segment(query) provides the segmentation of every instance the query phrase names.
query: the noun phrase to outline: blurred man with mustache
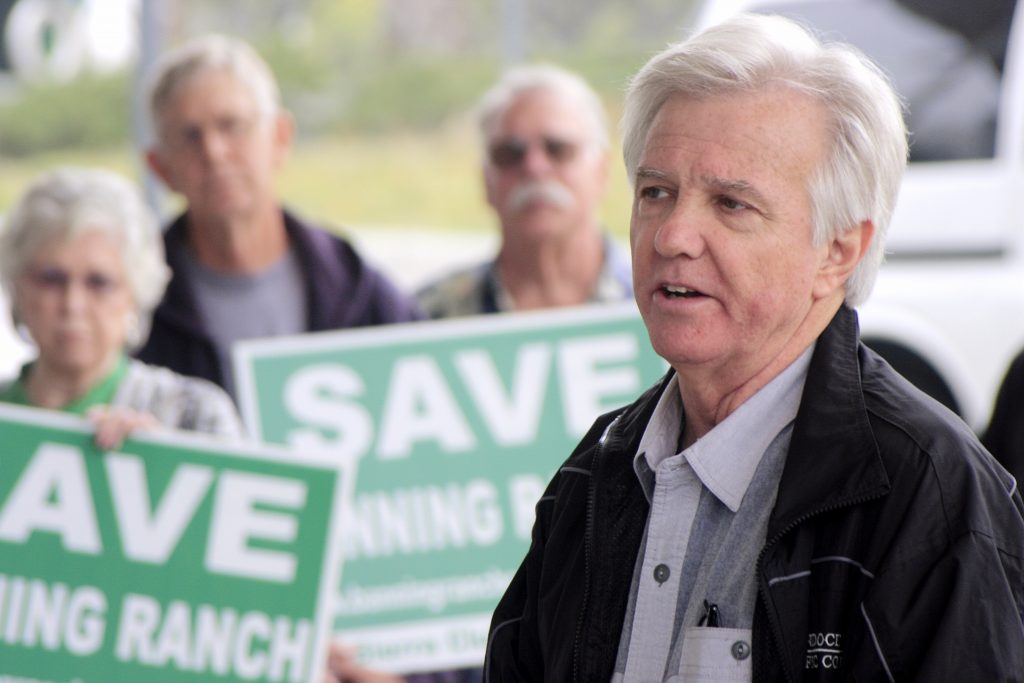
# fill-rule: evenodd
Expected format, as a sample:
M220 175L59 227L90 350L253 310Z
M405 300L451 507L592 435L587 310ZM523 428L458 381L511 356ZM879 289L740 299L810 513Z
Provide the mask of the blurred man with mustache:
M433 319L624 300L632 297L630 265L601 227L597 212L607 184L609 144L605 114L598 96L579 76L552 65L517 67L507 72L482 98L478 111L484 151L483 175L487 199L498 215L502 241L496 258L446 276L417 293L421 307ZM483 676L479 668L417 674L402 678L363 667L349 649L333 644L323 683L477 683Z
M603 231L597 213L607 185L609 143L605 115L599 98L579 76L552 65L536 65L512 68L483 97L479 106L479 120L484 149L483 176L487 199L499 218L502 241L496 259L453 273L419 291L417 297L429 316L439 318L518 310L526 310L628 299L632 294L629 265Z

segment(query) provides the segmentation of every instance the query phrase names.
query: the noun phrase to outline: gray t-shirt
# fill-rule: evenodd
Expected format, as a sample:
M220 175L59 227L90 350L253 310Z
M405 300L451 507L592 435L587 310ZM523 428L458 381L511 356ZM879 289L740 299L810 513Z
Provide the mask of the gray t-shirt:
M225 374L225 387L230 395L235 396L235 385L230 354L232 344L238 340L297 334L307 331L308 317L306 290L301 274L299 260L293 249L289 250L284 257L256 275L224 274L204 267L184 248L184 275L191 281L196 298L199 314L205 328L213 340Z

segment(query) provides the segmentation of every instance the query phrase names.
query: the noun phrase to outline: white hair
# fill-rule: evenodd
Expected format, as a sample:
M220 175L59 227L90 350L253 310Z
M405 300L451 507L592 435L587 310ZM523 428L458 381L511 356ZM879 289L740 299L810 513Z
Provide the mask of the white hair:
M632 79L627 92L621 124L626 168L631 181L635 176L650 126L660 108L673 95L702 99L733 92L761 92L781 86L806 94L822 104L828 115L828 156L814 173L808 186L816 245L822 245L865 220L873 221L876 233L867 252L846 283L845 299L853 307L868 297L884 257L884 243L907 158L907 137L901 102L881 70L852 47L841 43L823 44L795 22L778 16L743 14L712 27L655 55Z
M0 284L13 295L15 281L42 245L54 240L63 242L88 231L99 230L109 235L120 248L120 254L138 316L138 329L128 344L141 344L147 336L153 311L163 295L171 273L165 261L162 237L157 218L144 201L136 186L122 176L101 169L65 167L45 173L33 180L10 212L0 234Z
M537 64L513 67L505 71L499 81L483 95L477 107L478 122L483 140L487 143L499 119L523 94L539 90L566 96L578 106L591 133L590 140L602 150L608 150L609 140L607 119L603 105L599 97L583 78L563 68L548 64Z
M149 78L149 110L153 130L159 134L161 113L179 86L197 75L213 70L225 71L235 77L251 94L261 115L268 118L274 116L280 109L280 92L279 87L269 66L249 44L240 39L222 34L208 34L191 40L166 52L157 63Z

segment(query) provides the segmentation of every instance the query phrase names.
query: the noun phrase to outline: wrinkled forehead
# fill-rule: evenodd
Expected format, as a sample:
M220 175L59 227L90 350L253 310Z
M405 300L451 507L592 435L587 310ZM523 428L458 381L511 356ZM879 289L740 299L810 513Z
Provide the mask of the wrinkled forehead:
M235 70L228 65L212 64L200 64L184 73L166 90L164 99L161 108L165 110L170 106L191 95L197 85L207 81L213 81L217 83L219 92L227 91L241 98L252 102L254 107L258 100L258 89Z
M216 112L221 115L269 118L274 112L275 106L270 95L261 92L258 84L245 77L229 65L199 63L188 70L177 74L170 84L154 100L153 121L159 133L167 124L184 123L178 119L192 117L199 112Z
M674 140L688 140L735 151L743 151L754 160L760 160L773 165L786 166L798 161L815 167L827 160L831 137L831 116L821 100L800 90L786 87L726 90L708 95L677 93L668 96L654 114L643 138L642 155L647 155Z

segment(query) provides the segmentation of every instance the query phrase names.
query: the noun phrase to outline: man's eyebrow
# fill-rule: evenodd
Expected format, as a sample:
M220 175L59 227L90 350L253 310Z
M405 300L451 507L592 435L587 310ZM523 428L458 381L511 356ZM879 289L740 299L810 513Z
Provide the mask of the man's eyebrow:
M637 180L646 179L652 179L664 181L669 180L669 176L667 173L651 168L645 167L641 167L637 169L635 176Z
M729 179L712 176L701 176L701 181L714 192L724 194L739 194L751 198L756 202L760 204L767 204L767 199L754 185L747 181L740 179Z

